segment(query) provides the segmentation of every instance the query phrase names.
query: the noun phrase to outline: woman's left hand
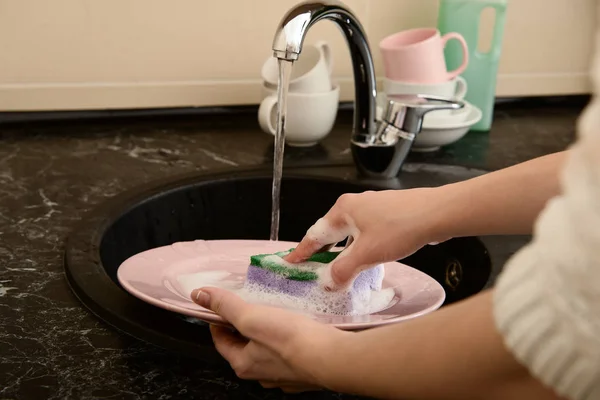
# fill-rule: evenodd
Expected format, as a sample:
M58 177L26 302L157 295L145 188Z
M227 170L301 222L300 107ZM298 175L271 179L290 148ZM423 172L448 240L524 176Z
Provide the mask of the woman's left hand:
M325 360L334 356L334 350L348 333L333 328L296 313L278 308L249 304L233 293L222 289L212 288L203 288L192 291L191 297L194 302L213 311L236 328L237 333L224 326L211 325L210 329L216 349L230 364L238 376L243 379L259 381L264 388L280 388L287 392L298 392L323 389L325 385Z

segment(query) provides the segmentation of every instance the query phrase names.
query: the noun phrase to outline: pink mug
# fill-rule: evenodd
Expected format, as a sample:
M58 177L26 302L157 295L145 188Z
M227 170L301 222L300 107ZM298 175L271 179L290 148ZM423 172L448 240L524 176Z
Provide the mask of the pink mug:
M395 33L385 38L379 43L383 58L384 71L386 78L395 81L426 84L446 82L453 79L465 70L469 60L467 43L459 33L451 32L441 36L439 31L434 28L418 28ZM463 63L453 71L448 72L446 66L444 55L444 47L449 39L456 39L461 43L463 52Z

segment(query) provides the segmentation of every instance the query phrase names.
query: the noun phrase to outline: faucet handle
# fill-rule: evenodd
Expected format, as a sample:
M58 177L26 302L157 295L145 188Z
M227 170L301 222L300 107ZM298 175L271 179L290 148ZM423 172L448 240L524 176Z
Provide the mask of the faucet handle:
M383 147L394 146L401 138L412 142L417 134L421 131L424 115L431 111L447 109L454 110L463 108L466 104L462 101L449 99L435 96L423 95L394 95L389 96L382 108L380 116L378 112L376 124L377 128L374 134L355 137L352 142L356 145L362 147Z
M401 131L414 135L421 131L423 119L425 114L431 111L447 109L454 110L463 108L465 104L461 101L457 101L435 96L417 95L395 95L389 96L382 114L382 120L393 125Z

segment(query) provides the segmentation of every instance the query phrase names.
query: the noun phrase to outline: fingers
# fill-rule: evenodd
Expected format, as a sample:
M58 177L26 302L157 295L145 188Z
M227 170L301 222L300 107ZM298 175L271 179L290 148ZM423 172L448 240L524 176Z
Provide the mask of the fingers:
M299 244L292 252L282 258L289 263L297 263L304 262L314 254L325 250L327 247L331 248L331 246L325 246L315 239L305 236L303 240Z
M220 354L231 364L235 364L237 359L241 358L241 353L248 342L248 341L228 328L215 325L210 325L210 329L215 347Z
M353 227L350 226L347 215L334 207L327 215L320 219L308 229L306 236L314 241L319 243L323 246L335 244L343 240L350 235Z
M310 227L302 241L291 253L283 258L290 263L297 263L305 261L316 253L329 250L339 242L343 240L350 235L351 228L347 222L347 219L338 211L334 207L326 216L318 220L314 225Z
M191 299L197 304L214 312L233 325L241 331L243 327L237 326L240 324L242 316L249 310L250 306L238 296L233 293L223 289L210 287L208 288L195 289L191 294Z

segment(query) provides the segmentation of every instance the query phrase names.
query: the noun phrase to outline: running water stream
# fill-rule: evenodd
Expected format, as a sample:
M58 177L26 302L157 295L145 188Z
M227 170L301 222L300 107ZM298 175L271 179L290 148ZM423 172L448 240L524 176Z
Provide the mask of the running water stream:
M281 59L278 59L279 74L278 79L277 123L276 126L276 133L274 141L273 183L272 184L272 207L271 220L270 241L277 241L279 236L280 210L280 201L285 139L285 128L287 104L287 97L293 62Z

